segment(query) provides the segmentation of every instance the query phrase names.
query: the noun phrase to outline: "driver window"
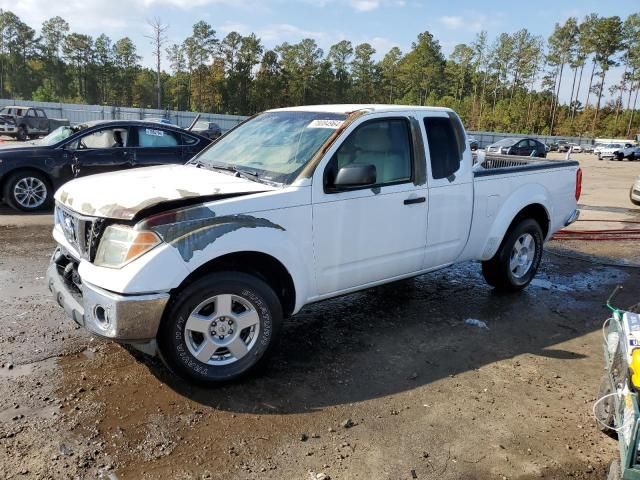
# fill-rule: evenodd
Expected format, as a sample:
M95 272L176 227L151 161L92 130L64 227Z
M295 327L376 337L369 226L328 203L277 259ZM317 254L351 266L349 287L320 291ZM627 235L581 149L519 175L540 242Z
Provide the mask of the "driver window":
M119 148L125 147L127 144L127 128L112 128L110 129L104 129L86 135L79 140L79 149L96 149Z
M366 122L351 133L338 149L327 167L327 181L330 185L340 169L351 164L373 165L376 169L376 186L406 182L411 181L412 169L411 135L407 119L384 119Z
M33 110L28 110L27 115L25 116L30 117L35 117L36 115L35 116L35 111Z

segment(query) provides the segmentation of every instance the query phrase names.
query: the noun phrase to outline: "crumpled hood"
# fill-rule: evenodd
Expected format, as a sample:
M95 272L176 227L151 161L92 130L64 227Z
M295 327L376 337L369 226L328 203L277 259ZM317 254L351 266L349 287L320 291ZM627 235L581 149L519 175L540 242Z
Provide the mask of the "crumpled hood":
M56 201L74 211L84 215L125 220L132 220L137 213L147 208L166 202L197 197L228 196L236 194L254 193L275 190L274 187L227 174L213 171L191 165L168 165L164 166L137 168L117 172L101 174L75 179L62 186L55 194Z

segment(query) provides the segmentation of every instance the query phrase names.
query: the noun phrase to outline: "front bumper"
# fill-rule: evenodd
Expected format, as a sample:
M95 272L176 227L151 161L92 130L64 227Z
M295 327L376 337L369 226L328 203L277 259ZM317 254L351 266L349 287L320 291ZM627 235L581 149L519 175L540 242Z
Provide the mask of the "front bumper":
M96 335L102 337L125 343L145 343L153 340L156 336L166 304L169 299L169 293L158 293L138 295L120 295L83 282L81 292L63 276L61 265L55 262L55 253L46 275L48 286L57 302L74 321Z

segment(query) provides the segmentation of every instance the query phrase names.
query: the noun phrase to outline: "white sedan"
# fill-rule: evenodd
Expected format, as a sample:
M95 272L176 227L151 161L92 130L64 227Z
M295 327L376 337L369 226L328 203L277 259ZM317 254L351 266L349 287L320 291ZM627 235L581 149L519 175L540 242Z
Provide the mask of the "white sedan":
M574 153L582 153L583 150L581 146L577 144L572 144L571 147L571 152Z

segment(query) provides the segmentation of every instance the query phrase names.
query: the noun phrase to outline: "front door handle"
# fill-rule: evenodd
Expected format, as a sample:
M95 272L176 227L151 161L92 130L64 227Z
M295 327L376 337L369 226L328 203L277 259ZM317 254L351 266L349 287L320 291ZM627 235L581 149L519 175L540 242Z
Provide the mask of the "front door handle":
M413 198L409 198L404 200L404 205L408 205L422 203L426 201L426 197L417 197Z

